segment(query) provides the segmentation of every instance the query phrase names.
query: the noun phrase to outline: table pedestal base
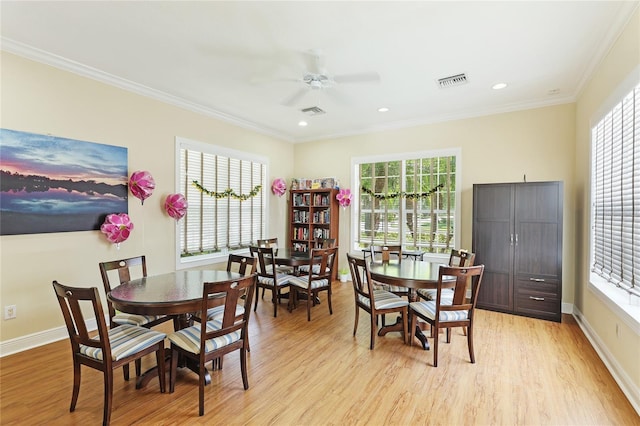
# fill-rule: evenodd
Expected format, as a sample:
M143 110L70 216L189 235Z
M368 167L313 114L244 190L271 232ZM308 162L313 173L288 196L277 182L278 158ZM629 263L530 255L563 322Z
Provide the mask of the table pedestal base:
M378 336L383 336L390 332L398 332L402 333L403 329L403 324L402 320L399 315L395 323L391 325L386 325L380 328L378 332ZM430 347L427 336L423 333L423 329L422 327L428 325L423 322L418 322L415 326L415 336L421 343L424 350L429 350Z

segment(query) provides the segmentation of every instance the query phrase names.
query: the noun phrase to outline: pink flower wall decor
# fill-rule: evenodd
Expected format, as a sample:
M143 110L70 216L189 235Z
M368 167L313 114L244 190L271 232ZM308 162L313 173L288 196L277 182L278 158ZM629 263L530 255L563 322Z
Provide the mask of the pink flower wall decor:
M129 217L126 213L121 213L119 214L110 214L106 216L105 220L100 229L106 236L109 242L116 244L117 248L119 248L119 244L127 240L134 226Z
M136 197L140 199L143 205L145 199L151 196L153 191L155 188L155 182L151 174L147 171L137 171L131 174L129 181L129 188L132 194Z
M349 206L351 202L352 196L350 189L340 189L337 194L336 197L337 200L342 207L345 208Z
M275 178L272 184L272 192L280 197L283 196L286 190L286 184L283 178Z
M169 216L173 218L177 221L181 219L186 214L188 203L184 195L179 193L175 194L171 194L167 196L164 204L165 210Z

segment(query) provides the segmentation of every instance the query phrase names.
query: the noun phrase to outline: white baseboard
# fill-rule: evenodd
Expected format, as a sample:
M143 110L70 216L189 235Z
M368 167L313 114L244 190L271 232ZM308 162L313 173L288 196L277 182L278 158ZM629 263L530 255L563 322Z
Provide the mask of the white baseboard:
M65 339L69 338L66 326L59 327L9 340L0 342L0 358L6 356L20 352ZM87 321L87 326L89 331L97 330L97 325L95 318Z
M640 388L635 384L613 356L597 334L596 334L582 314L578 309L574 307L573 315L581 329L605 365L637 413L640 415Z

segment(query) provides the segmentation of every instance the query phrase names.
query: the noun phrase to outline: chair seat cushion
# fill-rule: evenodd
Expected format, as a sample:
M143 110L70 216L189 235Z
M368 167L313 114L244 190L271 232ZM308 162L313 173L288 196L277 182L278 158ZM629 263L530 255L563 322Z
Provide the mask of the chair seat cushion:
M418 289L417 292L420 296L427 300L435 300L437 296L437 289ZM447 301L451 305L454 293L452 289L443 289L441 295L441 302Z
M221 305L208 309L207 314L207 320L209 321L219 319L217 320L222 320L223 314L224 316L224 311L225 305ZM235 316L239 316L244 314L245 310L243 305L236 305Z
M174 344L186 350L195 354L200 353L200 332L201 334L200 324L196 324L192 326L172 333L168 337L172 344ZM239 330L205 341L205 354L240 340L242 331ZM222 322L219 320L206 321L207 331L213 331L222 329Z
M294 277L288 282L292 285L305 289L309 288L309 276L304 276L302 277ZM311 285L311 289L321 288L324 287L328 287L329 283L329 279L319 279L313 280L312 278Z
M293 274L294 272L294 268L290 266L276 266L276 269L277 273L286 274Z
M382 290L374 290L375 309L389 309L397 307L407 306L409 303L408 301L395 294ZM358 294L358 298L359 302L368 307L370 307L370 298Z
M143 315L133 314L118 312L111 320L118 325L127 324L138 326L142 326L149 323L161 318L165 316Z
M385 283L378 282L374 280L373 279L373 284L374 290L384 290L389 292L398 293L408 294L408 288L406 287L390 285Z
M298 268L298 269L300 273L308 274L309 272L309 265L303 265ZM320 269L320 265L315 263L312 267L312 273L315 274L319 274ZM325 269L327 273L330 272L330 268L325 268Z
M128 324L125 324L108 330L108 336L110 343L112 360L115 361L125 358L164 340L167 334L153 330ZM86 356L101 361L103 360L103 353L102 349L79 344L79 351ZM96 336L93 340L98 341L100 337Z
M425 318L433 320L435 319L436 303L433 301L421 301L410 303L410 308L417 314ZM455 311L440 311L439 321L459 321L468 319L468 310L457 310Z
M295 277L290 275L281 273L276 273L277 282L277 286L279 287L288 285L290 280ZM270 277L258 276L258 282L261 284L273 287L274 283L274 279Z

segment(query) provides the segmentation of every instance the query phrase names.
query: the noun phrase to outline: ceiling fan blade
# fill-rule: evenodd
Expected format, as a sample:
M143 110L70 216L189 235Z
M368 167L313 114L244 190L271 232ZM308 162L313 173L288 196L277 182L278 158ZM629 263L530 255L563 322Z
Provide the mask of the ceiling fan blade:
M373 82L380 82L380 75L376 72L363 72L361 73L347 74L333 76L333 80L337 83L350 83Z
M292 106L299 102L302 98L308 91L309 89L305 87L304 87L295 92L290 96L284 100L282 101L282 105L287 106Z

